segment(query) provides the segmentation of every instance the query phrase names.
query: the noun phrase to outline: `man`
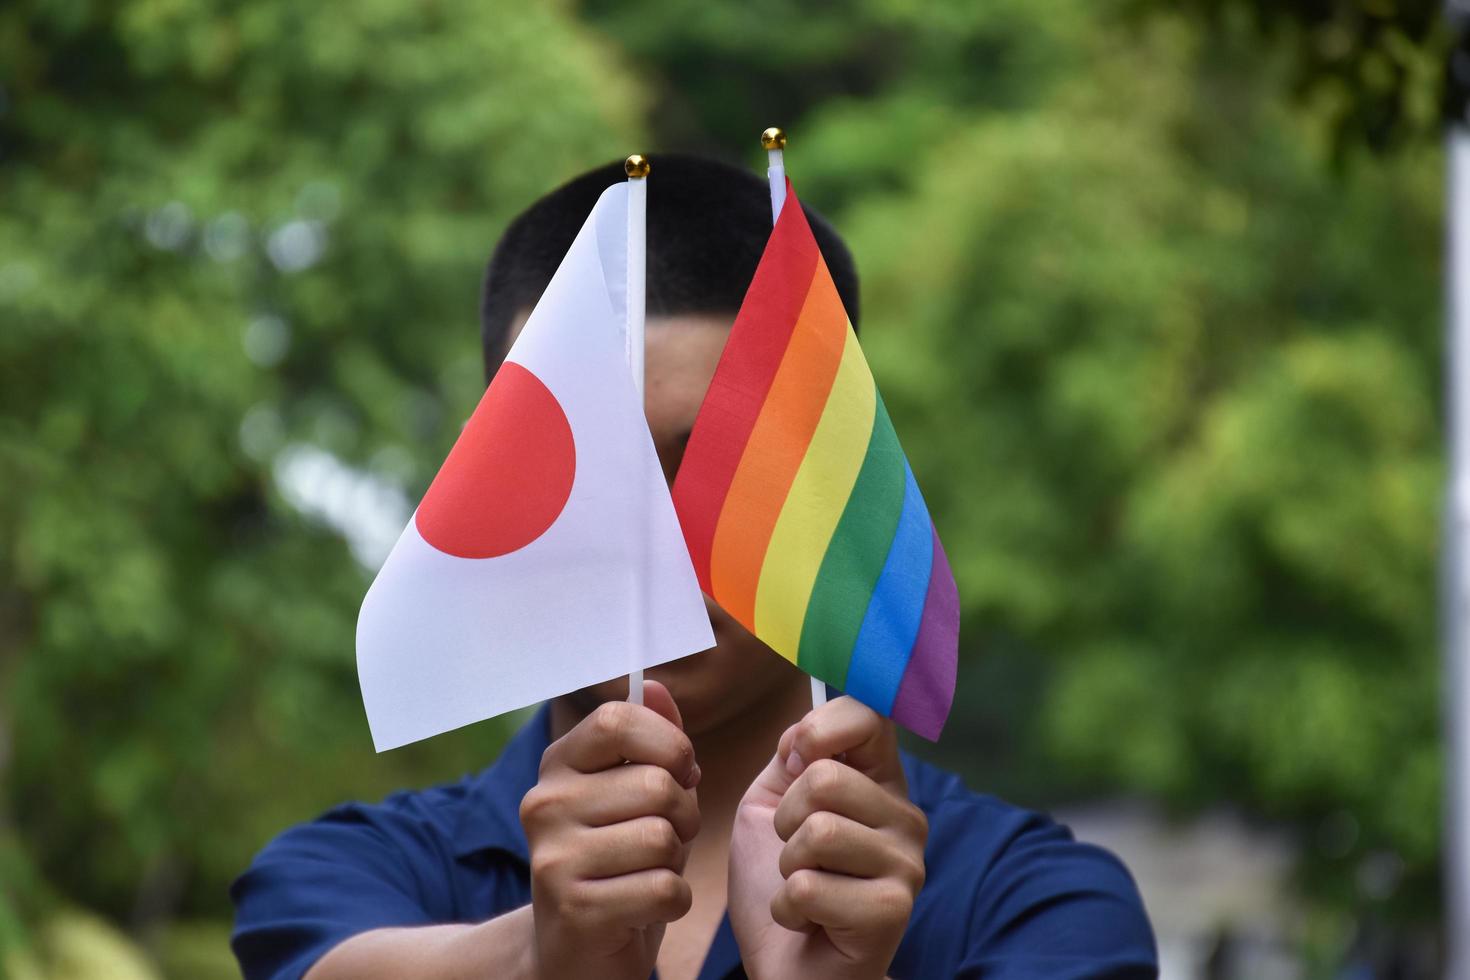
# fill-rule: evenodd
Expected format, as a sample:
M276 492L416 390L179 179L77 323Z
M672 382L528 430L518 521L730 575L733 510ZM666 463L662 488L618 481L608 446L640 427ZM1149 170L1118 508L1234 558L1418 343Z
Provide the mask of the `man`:
M716 648L649 671L643 707L628 704L622 678L559 698L542 707L487 771L450 786L394 796L378 806L348 805L286 832L267 847L232 889L238 912L233 948L250 978L502 977L612 980L753 978L1143 978L1157 975L1152 935L1134 884L1118 861L1045 818L967 791L956 778L898 752L893 724L848 697L811 712L808 679L710 603ZM766 182L747 172L696 157L655 157L648 199L646 411L659 456L671 480L771 224ZM601 190L623 177L619 164L586 175L545 197L511 224L489 263L482 314L487 375L492 376ZM851 257L831 228L809 209L808 217L854 324L858 285Z

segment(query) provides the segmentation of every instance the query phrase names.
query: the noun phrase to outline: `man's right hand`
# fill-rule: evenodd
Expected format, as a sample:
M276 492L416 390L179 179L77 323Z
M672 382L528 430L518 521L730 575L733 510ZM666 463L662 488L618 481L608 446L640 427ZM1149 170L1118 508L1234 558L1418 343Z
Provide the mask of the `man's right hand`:
M688 846L700 827L695 788L701 775L672 696L660 683L647 681L644 688L645 707L619 701L602 704L543 754L537 785L523 798L519 815L530 845L533 911L538 972L542 978L646 979L653 970L666 924L688 913L693 896L682 874Z

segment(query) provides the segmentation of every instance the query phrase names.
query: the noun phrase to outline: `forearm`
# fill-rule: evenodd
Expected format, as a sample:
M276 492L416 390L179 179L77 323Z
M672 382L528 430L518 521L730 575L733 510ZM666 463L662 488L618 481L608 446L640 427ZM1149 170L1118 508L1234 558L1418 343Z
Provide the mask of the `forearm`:
M379 929L356 935L340 943L319 960L306 975L306 980L385 980L410 977L414 980L465 980L490 976L512 980L535 980L534 922L529 905L476 925L450 925Z

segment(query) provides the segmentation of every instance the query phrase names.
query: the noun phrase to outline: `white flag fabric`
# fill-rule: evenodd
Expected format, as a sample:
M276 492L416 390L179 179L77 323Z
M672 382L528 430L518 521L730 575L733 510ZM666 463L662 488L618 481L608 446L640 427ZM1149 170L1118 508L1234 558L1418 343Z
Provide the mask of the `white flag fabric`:
M382 751L714 646L708 616L625 357L627 184L605 190L363 601L357 625L358 673L374 745Z

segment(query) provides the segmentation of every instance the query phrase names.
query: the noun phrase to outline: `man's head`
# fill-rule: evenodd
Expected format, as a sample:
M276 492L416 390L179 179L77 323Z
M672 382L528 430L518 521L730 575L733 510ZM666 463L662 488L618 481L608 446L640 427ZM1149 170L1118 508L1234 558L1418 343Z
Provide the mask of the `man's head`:
M646 373L645 408L662 467L672 483L695 418L716 367L727 336L770 233L771 217L768 184L752 172L692 155L652 155L647 200ZM625 179L621 162L591 170L540 199L511 223L493 252L485 279L481 310L482 340L487 379L494 374L604 188ZM801 683L801 674L709 602L717 646L712 650L648 672L672 690L691 733L718 727L783 686ZM852 256L822 216L806 207L807 217L854 327L858 319L858 283ZM571 697L583 711L626 693L621 680L580 691Z
M753 172L706 158L673 154L652 155L647 200L647 269L646 310L648 318L708 315L734 320L772 227L768 183ZM621 161L585 173L539 199L510 223L491 256L482 292L481 326L487 381L503 360L521 318L534 306L603 190L626 179ZM854 328L859 320L858 280L852 257L842 240L820 215L807 206L806 215Z

